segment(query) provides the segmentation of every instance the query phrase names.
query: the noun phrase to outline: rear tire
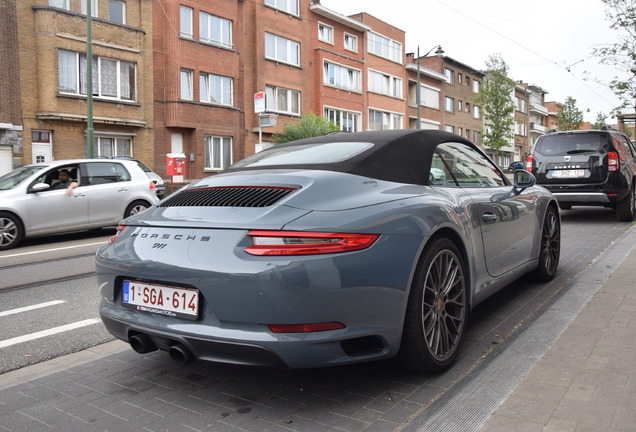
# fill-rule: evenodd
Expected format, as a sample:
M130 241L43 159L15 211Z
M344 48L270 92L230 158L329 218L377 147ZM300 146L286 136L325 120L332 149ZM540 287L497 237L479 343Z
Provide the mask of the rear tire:
M560 220L557 212L551 205L547 210L545 215L541 234L538 266L531 274L536 281L546 282L554 278L557 270L560 256Z
M456 358L466 330L468 311L466 269L461 255L456 245L447 238L437 238L428 244L417 266L409 297L406 313L401 346L396 361L400 367L419 372L440 372L449 367Z
M628 196L623 199L616 204L616 212L618 220L622 222L630 222L634 220L635 212L636 199L635 197L636 191L633 185L631 186Z
M0 212L0 250L7 250L16 247L22 239L24 235L24 231L20 220L15 216L9 213Z
M127 208L124 215L124 218L140 213L144 211L151 206L146 202L141 200L137 200L137 201L132 202Z

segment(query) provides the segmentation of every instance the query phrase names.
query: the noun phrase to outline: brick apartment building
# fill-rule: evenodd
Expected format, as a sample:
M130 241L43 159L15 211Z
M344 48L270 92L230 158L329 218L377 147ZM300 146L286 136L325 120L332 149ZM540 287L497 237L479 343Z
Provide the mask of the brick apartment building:
M416 57L404 52L406 32L364 12L348 17L321 5L319 0L161 0L91 0L92 9L94 156L133 156L146 162L158 173L166 177L166 153L184 153L187 162L184 175L173 178L177 183L205 177L269 145L273 133L310 112L335 122L341 130L349 132L418 127L447 130L481 143L482 113L474 101L484 74L446 55ZM41 160L83 157L88 154L86 139L86 0L10 0L2 3L7 21L0 35L10 49L1 48L0 58L19 67L0 78L3 94L19 94L15 101L21 108L9 107L4 97L0 113L0 150L10 148L12 166ZM265 94L265 112L277 116L277 126L260 126L254 95Z
M86 2L78 0L13 0L16 10L17 40L19 56L19 90L17 94L22 106L23 146L15 156L23 163L60 159L83 157L87 154L87 145L92 145L94 156L132 155L145 160L152 160L153 91L152 86L152 3L141 0L92 0L93 96L94 142L86 144L87 110L86 83Z

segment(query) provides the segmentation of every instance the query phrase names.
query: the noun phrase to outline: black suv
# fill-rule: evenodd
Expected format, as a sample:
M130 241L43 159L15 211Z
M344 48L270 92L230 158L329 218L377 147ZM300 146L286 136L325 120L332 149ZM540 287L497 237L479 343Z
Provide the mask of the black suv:
M575 205L598 205L615 209L619 221L633 221L635 214L636 149L628 137L619 131L605 127L600 130L563 131L544 134L536 141L526 161L526 170L534 174L538 183L552 192L556 197L562 209L569 209Z

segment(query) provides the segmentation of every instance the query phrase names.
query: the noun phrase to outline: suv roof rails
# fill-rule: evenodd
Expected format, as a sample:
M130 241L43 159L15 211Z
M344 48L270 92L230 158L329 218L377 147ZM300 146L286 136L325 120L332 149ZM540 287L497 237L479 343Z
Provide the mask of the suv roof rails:
M611 125L605 125L601 126L600 130L607 131L605 130L619 131L619 132L621 131L617 128Z

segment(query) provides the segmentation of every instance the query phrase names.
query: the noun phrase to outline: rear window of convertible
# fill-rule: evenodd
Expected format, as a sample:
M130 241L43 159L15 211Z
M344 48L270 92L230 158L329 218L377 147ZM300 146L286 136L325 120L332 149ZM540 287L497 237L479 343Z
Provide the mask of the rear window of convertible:
M345 161L373 147L373 144L369 142L337 142L333 143L316 143L285 147L278 148L274 147L260 153L258 153L234 164L231 168L239 168L269 166L292 165L321 164L337 163Z

